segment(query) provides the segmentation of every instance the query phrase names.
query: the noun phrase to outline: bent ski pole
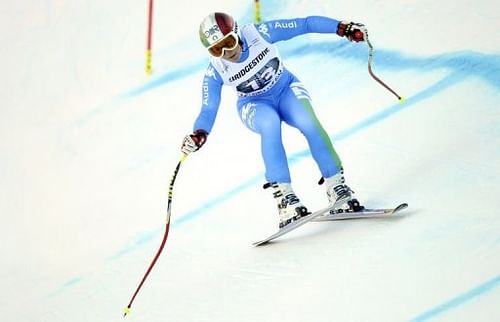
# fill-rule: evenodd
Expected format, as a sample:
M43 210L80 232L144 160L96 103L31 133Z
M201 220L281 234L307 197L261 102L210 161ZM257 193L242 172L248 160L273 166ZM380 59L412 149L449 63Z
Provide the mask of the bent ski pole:
M124 310L124 317L130 313L131 306L140 290L159 257L162 252L166 242L168 235L170 226L171 208L172 201L173 197L173 189L175 181L181 165L186 159L187 155L183 154L182 155L175 169L173 174L169 185L167 211L165 232L160 246L156 254L143 277L139 284L130 301L126 308Z
M365 37L369 48L368 55L368 70L371 77L397 97L400 102L403 102L404 98L399 95L379 78L374 74L372 70L373 52L374 50L372 45L370 41L369 40L368 35L366 32Z

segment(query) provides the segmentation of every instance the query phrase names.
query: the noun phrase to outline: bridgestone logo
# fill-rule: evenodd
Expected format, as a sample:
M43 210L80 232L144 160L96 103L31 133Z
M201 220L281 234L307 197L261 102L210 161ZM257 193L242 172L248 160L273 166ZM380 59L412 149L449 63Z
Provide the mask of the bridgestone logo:
M270 52L269 48L265 48L261 53L248 64L237 73L229 78L229 82L232 82L241 78L247 73L260 63L266 55Z

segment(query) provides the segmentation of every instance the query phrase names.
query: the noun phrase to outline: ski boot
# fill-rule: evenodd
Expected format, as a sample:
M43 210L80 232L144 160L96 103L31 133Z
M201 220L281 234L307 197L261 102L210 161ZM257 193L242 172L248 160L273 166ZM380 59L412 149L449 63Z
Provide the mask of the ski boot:
M335 175L328 178L321 178L318 184L326 183L326 192L330 205L336 204L335 209L331 210L330 213L349 212L355 212L360 211L364 209L364 207L360 205L359 201L353 197L354 192L345 184L344 171L342 167L341 170Z
M280 221L279 226L280 229L284 227L294 221L302 217L309 215L310 213L304 205L303 205L295 194L290 183L278 183L274 182L264 184L263 188L266 189L270 187L274 188L273 197L276 199L277 203Z

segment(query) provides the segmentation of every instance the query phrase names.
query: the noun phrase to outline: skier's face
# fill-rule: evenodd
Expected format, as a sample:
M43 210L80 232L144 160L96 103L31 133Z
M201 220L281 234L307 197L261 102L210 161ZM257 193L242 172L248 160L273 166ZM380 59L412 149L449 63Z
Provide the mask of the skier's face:
M225 49L222 58L231 62L238 62L240 58L242 52L242 48L240 44L238 44L234 49L230 50Z
M239 43L239 37L235 32L231 32L226 35L220 40L208 47L208 52L213 56L219 58L223 58L232 62L236 62L238 60L241 53L241 47Z

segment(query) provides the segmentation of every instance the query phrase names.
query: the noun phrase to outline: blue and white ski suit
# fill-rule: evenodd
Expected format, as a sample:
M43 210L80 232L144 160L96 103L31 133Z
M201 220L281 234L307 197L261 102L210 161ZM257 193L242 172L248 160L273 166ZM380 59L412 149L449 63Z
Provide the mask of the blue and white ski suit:
M241 27L242 53L240 59L236 64L220 58L212 58L204 76L202 88L202 106L201 111L194 124L194 130L203 129L209 133L212 129L220 103L222 84L232 86L238 95L237 109L241 119L248 128L261 135L261 150L266 170L265 177L268 182L290 183L291 179L286 155L282 141L281 121L301 131L308 143L311 153L319 168L322 176L326 178L337 174L341 167L341 162L333 147L328 135L321 125L312 108L308 92L297 78L284 67L276 47L273 43L308 33L336 33L339 20L318 16L311 16L306 18L267 21L257 25L248 24Z

